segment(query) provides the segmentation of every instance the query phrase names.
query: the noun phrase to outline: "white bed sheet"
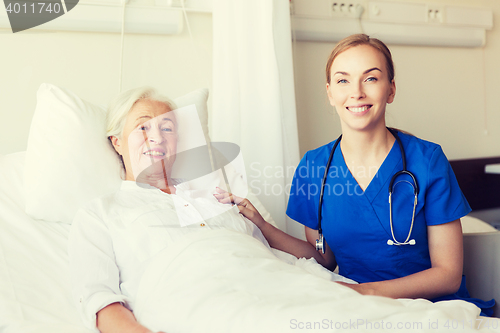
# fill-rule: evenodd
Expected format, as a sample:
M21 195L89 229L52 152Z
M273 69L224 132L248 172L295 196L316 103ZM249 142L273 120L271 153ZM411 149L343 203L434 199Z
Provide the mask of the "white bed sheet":
M81 325L79 316L71 298L68 258L67 251L67 238L70 225L53 222L42 221L35 221L24 213L24 197L22 180L25 153L21 152L0 157L0 333L43 333L48 332L52 333L63 332L87 333L92 331L87 330Z
M93 331L84 328L71 297L71 293L67 249L67 241L70 225L46 221L35 221L24 213L23 170L25 152L0 157L0 333L89 333Z
M443 332L447 331L466 332L477 332L469 323L474 323L480 310L472 304L464 301L446 301L434 303L423 299L403 299L395 300L385 297L363 296L326 278L316 276L294 266L282 262L272 255L264 245L253 238L227 230L215 230L211 232L188 237L170 245L168 251L160 251L146 269L136 296L135 311L136 318L153 331L184 333L200 332L207 333L279 333L302 331L300 327L309 332ZM487 319L481 327L480 332L493 332L492 326L500 330L500 322L495 319ZM461 321L470 325L455 330L446 328ZM430 327L431 322L436 324Z

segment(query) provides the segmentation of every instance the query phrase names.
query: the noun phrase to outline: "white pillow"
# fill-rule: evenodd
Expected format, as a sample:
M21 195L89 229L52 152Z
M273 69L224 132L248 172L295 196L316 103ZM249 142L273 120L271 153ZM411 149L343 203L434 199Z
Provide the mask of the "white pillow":
M208 94L208 89L199 89L182 96L173 100L179 108L193 104L195 105L198 113L198 117L202 127L206 141L206 142L210 142L209 134L208 129L208 111L207 106Z
M82 100L72 92L44 82L37 91L37 104L29 135L24 174L25 179L26 213L36 219L71 223L74 215L79 208L88 201L117 190L121 182L120 175L121 166L118 158L106 137L105 124L105 109L101 107ZM208 89L200 89L174 100L178 107L195 104L197 109L205 136L208 139L208 113L207 109Z

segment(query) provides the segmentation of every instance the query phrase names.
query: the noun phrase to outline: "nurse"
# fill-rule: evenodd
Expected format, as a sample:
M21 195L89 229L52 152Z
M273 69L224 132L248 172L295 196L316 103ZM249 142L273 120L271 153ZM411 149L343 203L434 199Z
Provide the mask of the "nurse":
M473 302L483 310L482 314L491 315L494 300L487 302L470 298L462 278L463 244L460 218L472 211L459 187L451 167L440 146L401 131L386 128L386 106L394 101L396 91L394 67L390 51L382 41L363 34L350 36L339 42L331 53L326 66L326 89L329 100L340 118L342 136L333 142L306 153L295 172L286 215L305 226L306 241L296 239L266 223L247 199L237 201L241 212L260 228L271 246L299 257L314 257L320 264L332 270L338 266L340 274L358 282L358 285L344 284L362 294L401 298L424 298L436 301L440 300L461 299ZM328 161L334 147L333 156L329 165L324 187L321 225L325 241L325 253L317 251L319 191ZM416 181L406 174L398 176L393 182L392 205L388 202L390 181L395 174L403 169L403 153L406 158L407 169L415 176ZM418 185L419 190L415 203L415 189ZM402 143L402 149L396 139ZM223 193L224 200L229 200Z

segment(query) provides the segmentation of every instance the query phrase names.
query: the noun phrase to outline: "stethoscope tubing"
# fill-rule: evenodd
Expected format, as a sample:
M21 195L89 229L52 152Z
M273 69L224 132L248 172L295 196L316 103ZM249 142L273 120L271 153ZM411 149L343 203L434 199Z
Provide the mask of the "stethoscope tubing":
M322 206L324 190L329 169L334 154L333 153L340 142L342 135L340 135L338 139L336 141L330 153L329 158L327 162L327 166L324 173L321 185L320 195L319 199L318 216L318 230L319 234L322 234L321 222Z
M387 241L387 245L408 245L406 244L414 245L416 240L410 240L411 235L413 228L415 213L418 200L419 188L417 180L414 174L407 170L405 150L399 137L396 131L390 128L387 128L389 131L395 138L399 146L402 157L403 170L399 171L392 176L389 186L389 196L390 224L392 240ZM411 226L407 238L403 243L396 240L394 233L392 214L392 195L394 187L394 183L397 177L404 174L405 174L411 177L413 182L414 196L415 196L413 208ZM336 141L329 155L322 181L321 186L318 209L318 238L316 241L316 250L321 250L324 255L325 252L325 246L321 223L322 221L322 208L324 189L326 183L327 177L333 156L336 149L341 140L342 136L341 134Z

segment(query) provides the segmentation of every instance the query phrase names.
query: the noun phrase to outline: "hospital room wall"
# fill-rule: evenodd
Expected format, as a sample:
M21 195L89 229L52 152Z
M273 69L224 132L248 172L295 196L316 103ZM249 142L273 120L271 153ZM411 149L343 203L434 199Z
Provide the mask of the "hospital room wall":
M70 90L90 102L106 105L119 91L120 34L105 33L47 32L31 30L14 34L10 31L0 29L0 116L2 127L0 134L0 155L26 150L30 124L36 105L36 92L41 83L45 82L55 84ZM123 90L144 85L153 86L169 97L174 98L196 89L206 87L211 88L212 66L212 21L211 14L197 13L187 13L193 36L192 41L186 27L181 34L171 36L126 34L124 40L123 75Z
M396 65L397 94L395 102L388 109L388 124L411 132L418 136L441 144L450 159L468 158L500 155L500 67L496 64L500 56L500 29L496 20L494 30L487 32L487 42L484 49L423 47L390 45ZM36 104L36 91L41 82L50 82L72 90L80 96L95 103L107 104L110 98L118 93L120 35L104 33L37 32L33 30L14 34L0 30L0 59L2 66L0 85L0 115L4 126L0 134L0 155L25 149L31 120ZM173 98L197 88L211 86L212 72L212 18L211 14L189 13L189 19L193 33L192 42L186 28L182 34L171 36L125 35L123 82L123 90L145 84L154 86ZM325 91L324 65L333 44L314 42L295 42L294 47L294 64L300 150L301 155L336 138L340 132L339 120L328 102ZM439 0L444 3L492 8L497 19L500 12L500 2L496 0Z
M440 144L449 159L460 159L493 156L500 156L500 67L497 62L500 57L500 0L432 0L445 4L472 6L483 6L494 11L494 29L487 32L485 48L454 48L405 46L389 45L395 62L397 91L394 103L388 106L386 118L388 125L406 130L417 136ZM294 47L294 66L300 149L302 156L307 150L313 149L337 138L340 133L340 120L328 101L325 90L325 64L334 43L308 42L295 42Z

